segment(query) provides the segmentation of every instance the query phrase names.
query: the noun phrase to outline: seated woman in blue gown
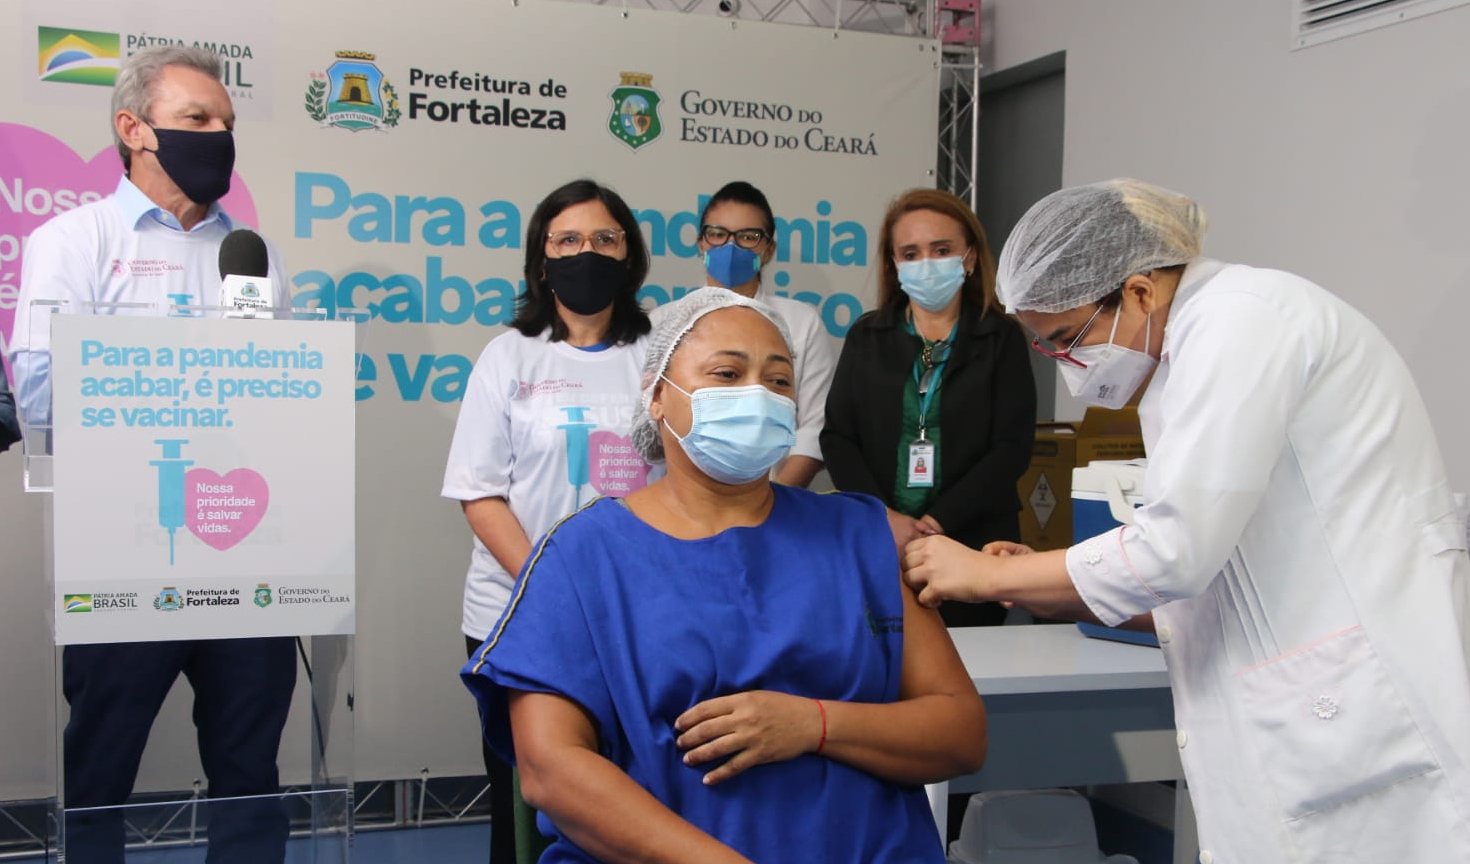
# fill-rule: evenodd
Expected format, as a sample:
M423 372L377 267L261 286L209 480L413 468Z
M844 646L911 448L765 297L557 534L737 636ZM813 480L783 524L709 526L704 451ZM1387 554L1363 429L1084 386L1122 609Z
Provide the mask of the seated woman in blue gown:
M985 751L985 710L937 614L920 607L902 583L883 503L861 494L821 495L769 482L768 472L795 440L794 378L789 335L775 311L732 292L710 287L693 293L651 335L632 443L649 461L667 460L667 476L624 499L599 498L559 523L543 537L519 577L506 611L463 673L480 702L487 739L519 766L523 795L540 812L540 830L555 839L542 862L934 862L946 860L921 784L979 770Z

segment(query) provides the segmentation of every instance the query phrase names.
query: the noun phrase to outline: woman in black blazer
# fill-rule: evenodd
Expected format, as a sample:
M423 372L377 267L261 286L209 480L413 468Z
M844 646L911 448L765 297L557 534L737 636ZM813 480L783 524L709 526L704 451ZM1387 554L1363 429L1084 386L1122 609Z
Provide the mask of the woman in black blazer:
M833 483L840 490L867 493L884 500L899 552L912 538L942 533L976 549L993 540L1019 541L1017 482L1029 465L1036 415L1036 394L1025 340L1018 325L1005 315L995 296L993 260L978 219L962 200L946 192L916 188L891 203L880 231L875 257L878 269L878 308L857 319L846 337L828 396L821 449ZM1000 624L1006 612L997 604L946 604L940 610L949 626Z

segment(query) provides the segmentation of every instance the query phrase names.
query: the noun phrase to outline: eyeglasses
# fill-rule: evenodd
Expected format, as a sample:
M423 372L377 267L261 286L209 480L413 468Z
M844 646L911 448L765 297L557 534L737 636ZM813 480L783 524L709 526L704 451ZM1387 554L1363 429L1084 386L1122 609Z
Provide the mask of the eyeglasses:
M707 224L701 227L701 238L711 246L723 246L733 237L737 246L747 249L754 249L768 239L770 235L763 229L753 228L733 230L720 226Z
M1064 350L1058 351L1043 345L1040 337L1032 338L1031 347L1042 354L1060 362L1064 362L1081 369L1086 369L1087 365L1071 356L1072 352L1103 310L1108 304L1101 301L1093 314Z
M625 234L624 230L604 229L587 235L577 231L563 231L551 232L547 236L550 247L556 251L556 257L564 257L577 254L589 243L594 251L606 255L616 253L623 244Z

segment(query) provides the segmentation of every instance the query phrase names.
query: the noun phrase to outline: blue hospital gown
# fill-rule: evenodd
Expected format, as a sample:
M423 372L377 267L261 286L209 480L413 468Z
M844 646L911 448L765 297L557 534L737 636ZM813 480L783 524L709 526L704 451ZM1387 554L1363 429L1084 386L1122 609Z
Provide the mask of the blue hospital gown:
M943 851L923 789L890 782L816 754L756 767L711 788L700 782L707 768L683 765L672 722L701 700L761 688L831 701L890 702L898 699L903 646L903 606L896 554L882 503L863 495L821 494L774 484L775 504L764 524L690 541L674 539L650 527L614 499L599 499L561 522L543 538L516 583L511 604L462 676L481 705L487 739L501 755L513 758L505 689L557 693L579 703L595 719L602 754L679 815L759 864L823 861L851 864L944 861ZM560 835L542 814L540 828L557 839L542 862L588 862L592 858Z

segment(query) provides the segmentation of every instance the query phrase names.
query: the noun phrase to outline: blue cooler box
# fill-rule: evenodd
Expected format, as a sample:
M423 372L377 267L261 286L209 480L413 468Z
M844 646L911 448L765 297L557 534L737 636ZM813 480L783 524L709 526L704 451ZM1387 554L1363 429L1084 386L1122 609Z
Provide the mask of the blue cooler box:
M1133 521L1132 510L1142 504L1142 494L1146 460L1128 460L1124 461L1094 461L1083 467L1074 468L1072 474L1073 540L1074 544Z
M1083 467L1074 468L1072 477L1073 543L1080 542L1133 521L1132 511L1142 504L1142 494L1145 471L1145 460L1094 461ZM1152 634L1104 627L1088 623L1078 623L1078 629L1087 636L1158 647L1157 639Z

